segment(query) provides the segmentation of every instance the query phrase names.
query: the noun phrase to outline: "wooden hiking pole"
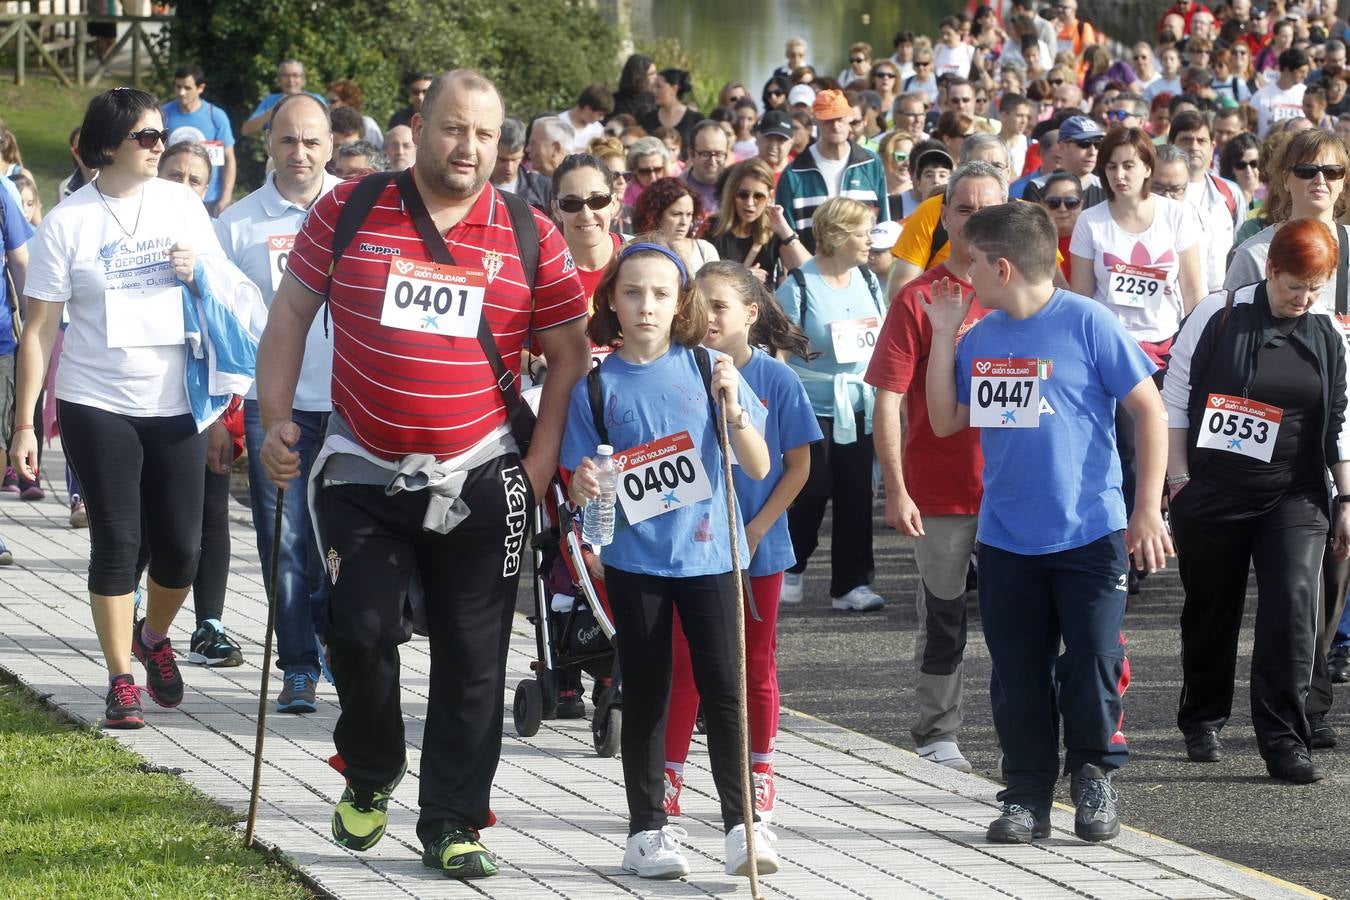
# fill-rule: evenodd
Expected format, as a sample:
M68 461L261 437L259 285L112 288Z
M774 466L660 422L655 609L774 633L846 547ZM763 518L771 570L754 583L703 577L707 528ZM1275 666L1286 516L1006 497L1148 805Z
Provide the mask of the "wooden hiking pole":
M268 610L265 632L264 653L262 669L250 800L245 833L245 846L252 849L261 778L265 729L265 719L268 701L269 675L275 620L276 605L275 598L277 585L284 496L286 489L278 487L276 491L274 525L270 564L270 578L267 592Z
M743 798L743 817L747 848L747 860L752 900L762 900L755 847L755 798L750 769L747 685L746 636L742 573L739 563L739 547L737 516L727 424L725 419L726 393L720 392L718 407L718 435L722 456L734 582L737 641L737 707L739 736L738 745L739 764Z

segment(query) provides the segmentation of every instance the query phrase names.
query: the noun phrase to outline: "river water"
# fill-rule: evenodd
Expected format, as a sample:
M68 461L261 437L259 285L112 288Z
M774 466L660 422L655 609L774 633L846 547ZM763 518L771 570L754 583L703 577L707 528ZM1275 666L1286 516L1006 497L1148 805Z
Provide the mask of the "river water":
M893 36L904 29L936 38L938 20L965 5L959 0L909 0L882 2L875 0L634 0L631 24L637 38L672 37L694 54L700 69L718 85L730 80L744 81L752 97L758 100L763 83L784 60L784 44L789 37L801 37L808 41L808 61L819 73L833 77L846 67L848 46L857 40L870 43L877 59L891 54ZM1092 21L1107 18L1111 32L1121 38L1138 39L1132 32L1144 30L1138 23L1151 14L1139 10L1148 0L1105 0L1096 4L1081 1L1080 10ZM1092 15L1094 4L1102 15Z

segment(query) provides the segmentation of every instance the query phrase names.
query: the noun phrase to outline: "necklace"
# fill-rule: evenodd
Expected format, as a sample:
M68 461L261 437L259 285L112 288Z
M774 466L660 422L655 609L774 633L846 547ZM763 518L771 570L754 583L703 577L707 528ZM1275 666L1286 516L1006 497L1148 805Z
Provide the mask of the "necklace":
M131 238L139 226L144 200L144 188L142 188L135 221L132 230L128 231L123 225L111 208L96 181L94 187L105 209L126 237Z

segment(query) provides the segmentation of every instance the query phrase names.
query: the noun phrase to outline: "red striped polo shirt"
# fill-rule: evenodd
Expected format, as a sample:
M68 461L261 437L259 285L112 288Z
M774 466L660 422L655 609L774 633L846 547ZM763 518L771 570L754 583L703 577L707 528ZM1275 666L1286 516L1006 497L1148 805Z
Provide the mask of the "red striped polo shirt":
M377 457L393 461L416 452L443 458L466 451L508 421L503 400L477 337L450 337L387 327L380 323L385 287L393 259L426 261L430 258L391 180L346 251L331 278L330 316L333 339L332 402L363 447ZM526 281L506 205L497 190L488 184L465 218L445 233L446 243L457 266L480 269L492 275L486 287L483 310L502 356L511 370L518 370L520 351L531 331L546 330L587 315L586 299L568 248L552 221L532 209L541 239L533 299ZM338 186L315 204L297 236L288 269L309 290L321 294L329 287L334 229L341 209L357 183L353 180Z

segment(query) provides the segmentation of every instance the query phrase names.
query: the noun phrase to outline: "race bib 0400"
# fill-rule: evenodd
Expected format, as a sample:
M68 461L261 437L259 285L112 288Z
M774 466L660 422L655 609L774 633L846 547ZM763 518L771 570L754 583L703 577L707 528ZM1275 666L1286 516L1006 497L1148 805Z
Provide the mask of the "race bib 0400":
M486 274L480 270L394 258L391 263L385 290L380 324L399 329L457 337L474 337L477 333L485 294Z
M1207 399L1203 420L1200 424L1196 447L1228 452L1265 462L1270 462L1282 419L1282 409L1241 397L1212 393Z
M1031 358L1013 359L977 359L972 361L970 423L972 427L989 428L1039 428L1040 388L1040 367L1038 359Z
M633 524L712 497L712 486L689 432L681 432L639 445L614 456L619 469L618 497L628 523Z

